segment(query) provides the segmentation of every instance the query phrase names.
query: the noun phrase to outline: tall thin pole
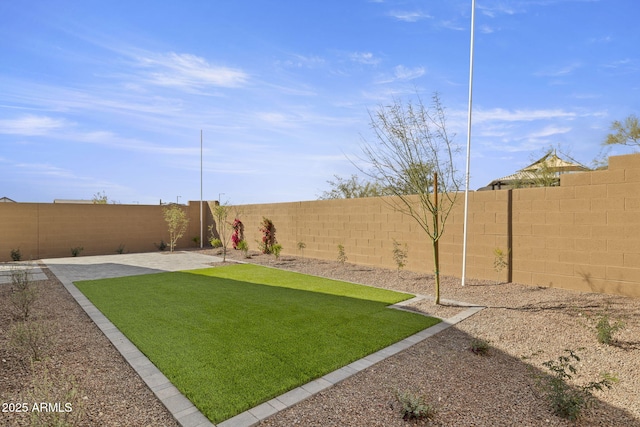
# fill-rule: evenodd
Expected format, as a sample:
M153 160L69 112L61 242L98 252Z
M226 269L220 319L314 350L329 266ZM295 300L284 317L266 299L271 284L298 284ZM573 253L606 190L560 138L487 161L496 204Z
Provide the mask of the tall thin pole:
M203 190L203 132L201 128L201 144L200 168L200 225L200 248L203 249Z
M461 285L465 287L466 271L467 236L468 230L468 202L469 190L470 168L471 129L472 127L472 110L473 76L474 52L475 6L475 0L472 0L471 27L470 54L469 86L468 105L467 143L466 171L465 184L465 194L463 236L462 272Z

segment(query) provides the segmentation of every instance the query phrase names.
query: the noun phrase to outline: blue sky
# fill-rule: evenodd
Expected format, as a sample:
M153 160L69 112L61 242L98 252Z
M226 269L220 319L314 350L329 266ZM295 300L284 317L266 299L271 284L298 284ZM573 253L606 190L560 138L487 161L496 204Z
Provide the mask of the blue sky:
M402 0L248 1L40 1L0 2L0 195L24 202L50 202L56 199L89 199L100 191L119 203L200 200L200 129L204 136L203 164L204 198L240 203L280 202L317 199L335 174L347 177L357 171L347 158L359 156L363 139L372 142L368 112L396 97L404 100L418 92L427 101L436 90L447 109L448 127L463 150L458 167L464 172L468 91L471 0L423 1ZM639 1L635 0L477 0L471 182L472 190L527 165L550 146L558 147L586 165L598 155L612 121L640 111ZM611 154L629 153L623 147Z

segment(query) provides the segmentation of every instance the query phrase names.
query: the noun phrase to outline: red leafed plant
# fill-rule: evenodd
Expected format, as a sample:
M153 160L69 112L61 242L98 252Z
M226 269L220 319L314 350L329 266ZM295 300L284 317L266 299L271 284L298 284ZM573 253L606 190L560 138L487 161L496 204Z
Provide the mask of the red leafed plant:
M262 240L259 244L261 250L263 254L268 254L272 253L273 245L277 243L276 236L275 238L276 229L273 223L270 219L263 217L263 221L259 230L261 231L262 235Z
M244 226L240 219L236 218L232 224L233 232L231 238L234 249L238 249L238 244L244 240Z

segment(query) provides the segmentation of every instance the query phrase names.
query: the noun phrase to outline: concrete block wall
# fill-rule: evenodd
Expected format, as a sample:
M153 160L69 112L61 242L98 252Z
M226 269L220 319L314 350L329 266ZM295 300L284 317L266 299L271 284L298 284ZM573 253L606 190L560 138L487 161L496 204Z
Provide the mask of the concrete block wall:
M606 293L640 297L640 154L610 157L608 170L562 175L560 187L474 192L469 193L467 255L467 277ZM297 255L328 260L337 260L339 243L343 245L349 262L367 266L395 268L392 252L394 239L409 248L406 269L426 273L433 273L431 242L415 220L393 209L393 198L365 198L231 206L229 221L235 216L244 222L246 239L251 249L257 250L261 236L259 228L263 217L271 218L276 228L276 237L283 247L282 256ZM20 248L24 259L70 256L71 247L84 246L82 255L113 254L122 243L129 252L155 251L154 244L168 237L160 206L114 205L83 205L3 203L0 207L0 261L10 260L10 250ZM460 193L439 243L442 274L461 277L464 212L464 194ZM190 228L178 244L178 249L200 246L192 240L200 235L200 202L190 202L186 208L190 219ZM508 254L509 268L499 273L494 268L496 247ZM212 216L213 202L207 202L204 207L205 240L208 244L207 226L214 223ZM297 249L298 241L307 245L303 253Z
M257 250L261 235L259 227L263 217L271 219L275 226L277 240L283 246L282 255L298 255L327 260L336 260L338 256L338 245L343 244L348 262L369 266L397 268L393 257L393 240L408 248L407 270L433 273L433 250L431 240L414 219L393 208L394 198L362 198L364 199L311 201L290 203L244 205L237 208L245 228L245 237L251 249ZM498 274L493 268L494 249L498 247L507 252L507 192L481 192L470 194L468 253L468 274L477 277L488 277L499 280L507 280L507 271ZM463 202L464 195L460 193L445 226L445 231L439 241L441 272L450 275L460 275L461 267L464 213ZM298 251L298 242L303 242L305 246L304 252Z
M167 226L164 220L161 206L139 205L97 205L26 203L2 203L0 207L0 261L11 261L11 250L19 248L23 260L71 256L71 248L80 247L84 248L80 255L115 254L122 244L125 252L149 252L158 250L155 244L159 244L161 240L169 241ZM190 202L185 208L190 219L189 228L184 237L178 241L178 249L197 246L191 239L200 234L199 202Z

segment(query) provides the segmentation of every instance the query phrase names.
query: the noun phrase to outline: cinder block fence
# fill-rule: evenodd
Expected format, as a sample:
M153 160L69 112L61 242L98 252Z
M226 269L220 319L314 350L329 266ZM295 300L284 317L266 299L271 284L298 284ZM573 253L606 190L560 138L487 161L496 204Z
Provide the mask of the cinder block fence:
M640 154L610 157L608 170L562 175L560 187L471 192L469 196L469 218L467 260L467 277L474 278L517 282L528 285L546 286L640 297ZM395 211L389 198L365 198L232 206L231 212L236 214L245 224L245 235L251 249L257 249L261 236L258 228L264 216L274 221L283 256L294 255L330 260L337 259L339 244L343 246L349 263L395 268L392 253L394 240L408 247L407 270L429 273L433 271L431 242L413 219ZM118 205L75 205L28 203L1 203L0 208L0 261L9 261L11 249L20 249L24 259L70 256L72 247L84 247L81 255L114 254L122 244L127 252L145 252L158 250L153 243L169 240L160 206ZM461 193L440 241L441 273L459 277L461 273L463 229L463 197ZM178 249L199 246L192 239L200 236L200 202L190 202L186 207L190 220L189 230L178 244ZM508 254L509 267L498 273L494 268L496 247ZM204 231L214 221L210 212L215 202L206 202L204 208ZM298 250L299 241L305 244L304 252Z

